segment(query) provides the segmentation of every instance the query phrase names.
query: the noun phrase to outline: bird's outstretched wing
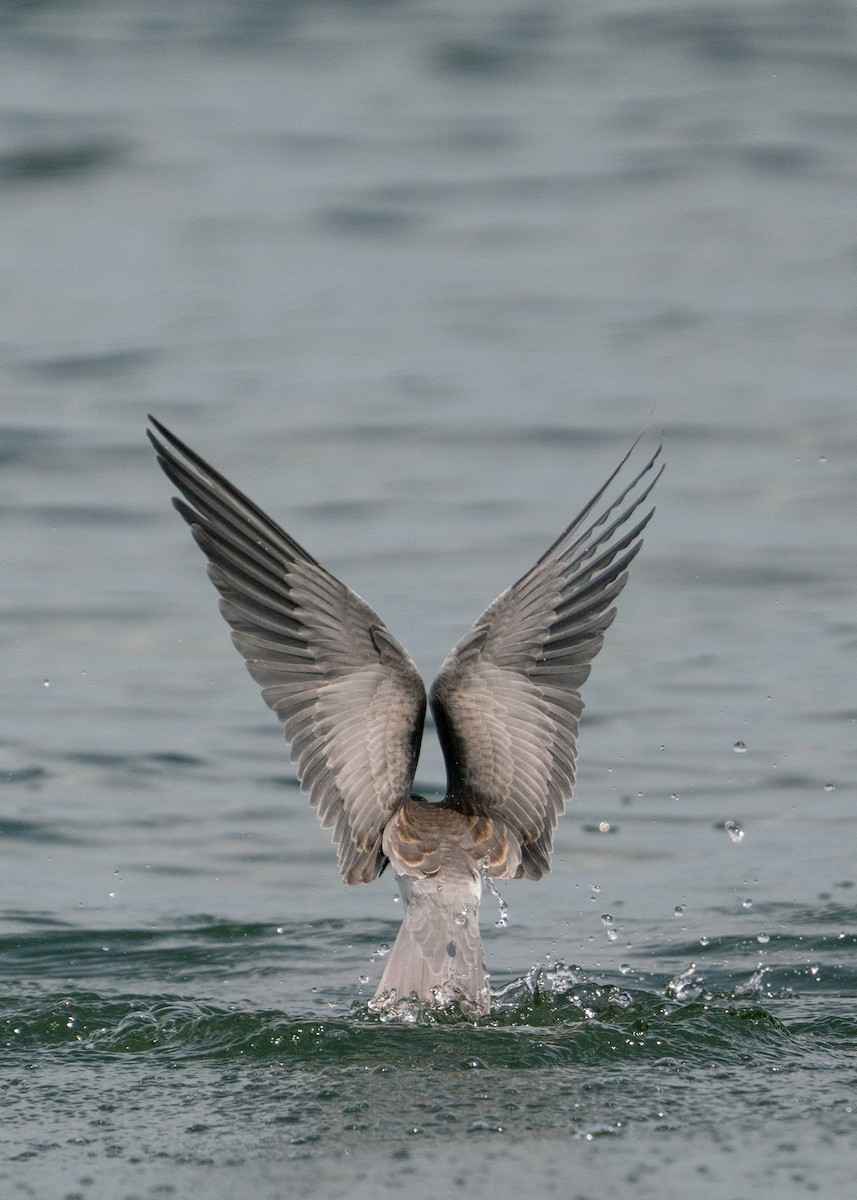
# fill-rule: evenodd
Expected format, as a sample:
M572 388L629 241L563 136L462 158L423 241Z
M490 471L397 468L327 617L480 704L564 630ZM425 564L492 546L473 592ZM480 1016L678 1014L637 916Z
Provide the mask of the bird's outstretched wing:
M301 783L325 827L332 827L342 876L347 883L370 882L383 867L382 833L391 816L410 793L422 735L426 703L425 690L415 665L375 612L357 595L331 575L263 512L161 424L150 417L158 436L149 432L161 467L185 498L172 501L209 560L208 574L221 595L220 610L233 629L232 638L266 701L283 723Z
M577 725L583 706L579 691L616 613L613 603L627 581L628 567L641 547L641 535L654 510L637 515L664 468L656 466L661 447L611 502L604 497L637 445L636 441L611 476L552 546L518 582L498 596L449 654L430 690L430 701L446 762L449 804L495 817L512 827L521 838L522 860L517 875L537 879L549 870L554 827L575 782Z

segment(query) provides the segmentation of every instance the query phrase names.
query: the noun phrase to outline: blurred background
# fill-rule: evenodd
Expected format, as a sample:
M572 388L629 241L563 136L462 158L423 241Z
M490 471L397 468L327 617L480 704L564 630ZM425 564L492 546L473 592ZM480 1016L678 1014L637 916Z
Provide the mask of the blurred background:
M551 956L658 991L694 966L687 980L771 999L805 981L829 1003L853 993L857 628L855 593L857 226L857 9L845 0L773 0L751 4L656 0L299 0L69 1L0 5L0 785L6 985L53 1024L64 989L166 995L300 1012L337 1011L371 994L398 920L393 881L347 891L339 885L334 852L297 789L279 729L232 649L199 553L176 514L143 432L148 411L164 421L378 610L430 680L448 649L494 596L534 561L604 479L644 424L646 448L665 438L667 464L654 521L585 694L579 778L548 881L505 888L511 923L498 931L486 896L486 947L497 987L510 985ZM428 795L443 788L442 764L429 728L416 786ZM799 1096L771 1091L769 1100L788 1115ZM164 958L133 957L143 932ZM28 1123L49 1121L36 1099Z

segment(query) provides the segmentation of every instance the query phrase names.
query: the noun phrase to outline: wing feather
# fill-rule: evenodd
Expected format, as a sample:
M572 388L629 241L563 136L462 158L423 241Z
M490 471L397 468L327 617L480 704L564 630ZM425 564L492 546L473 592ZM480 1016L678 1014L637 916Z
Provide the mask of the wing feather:
M539 879L549 869L554 827L573 788L576 770L578 724L584 706L579 693L616 613L615 602L627 582L629 568L641 546L642 534L655 509L638 514L664 468L658 463L661 445L612 501L603 499L636 447L636 441L611 475L562 534L521 579L493 602L448 655L431 689L430 700L447 766L449 805L501 818L521 839L522 859L517 874Z
M342 875L347 883L367 882L376 877L385 862L381 837L388 820L410 794L421 740L426 703L425 690L413 662L369 605L323 568L260 509L160 423L151 418L156 434L148 432L163 470L184 497L173 502L208 559L208 574L221 596L220 610L232 629L232 637L264 699L282 722L301 783L324 826L332 829Z

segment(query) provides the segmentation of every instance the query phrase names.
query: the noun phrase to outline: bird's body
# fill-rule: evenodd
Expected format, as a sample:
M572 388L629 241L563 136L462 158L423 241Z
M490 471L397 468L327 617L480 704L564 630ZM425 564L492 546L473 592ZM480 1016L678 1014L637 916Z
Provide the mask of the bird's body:
M163 470L184 495L174 503L209 560L208 574L221 595L220 607L250 673L284 726L303 788L338 846L340 871L346 883L370 882L390 862L406 904L404 919L372 1003L388 1011L411 998L435 1006L457 1001L472 1015L488 1012L490 999L479 931L479 902L484 878L539 878L549 869L553 831L574 783L578 721L583 707L579 690L601 645L652 510L632 521L663 469L654 470L661 447L612 502L600 503L632 451L539 562L492 603L447 657L428 695L447 768L447 795L437 804L411 794L426 710L426 690L412 661L375 612L193 451L153 419L157 435L149 433Z
M385 828L381 845L396 875L407 910L377 990L372 1006L386 1008L411 997L440 1006L457 1000L464 1008L477 1013L488 1012L490 999L479 928L479 908L484 877L513 877L520 863L520 846L514 831L489 817L465 814L445 803L432 803L413 795L398 809Z

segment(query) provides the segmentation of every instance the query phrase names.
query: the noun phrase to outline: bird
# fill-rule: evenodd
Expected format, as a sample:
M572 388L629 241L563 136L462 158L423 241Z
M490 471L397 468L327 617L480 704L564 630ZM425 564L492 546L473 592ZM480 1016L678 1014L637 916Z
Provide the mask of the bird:
M284 729L301 787L338 849L339 873L346 884L370 883L390 864L405 904L403 920L368 1010L394 1017L420 1005L429 1010L454 1006L473 1019L490 1013L491 997L479 927L481 889L496 879L539 879L550 869L554 830L575 783L582 686L599 651L655 507L643 508L664 467L660 444L637 471L627 466L642 433L604 483L534 565L492 602L447 655L428 693L411 657L368 603L328 571L278 524L158 420L151 416L147 433L163 471L181 495L172 500L208 561L207 570L235 646ZM448 785L443 800L428 800L412 791L429 701L445 764Z

